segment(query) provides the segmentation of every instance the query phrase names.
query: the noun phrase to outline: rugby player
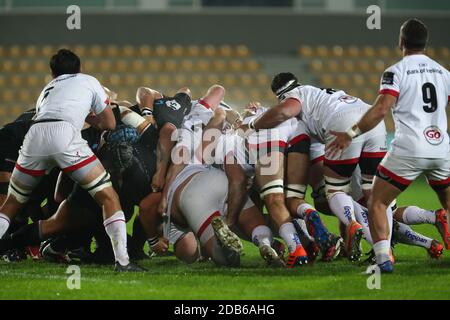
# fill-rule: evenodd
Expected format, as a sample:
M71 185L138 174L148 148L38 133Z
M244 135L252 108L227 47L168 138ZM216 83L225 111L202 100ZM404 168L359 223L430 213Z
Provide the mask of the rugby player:
M379 95L371 109L355 124L345 132L334 132L336 139L329 146L329 150L344 150L356 139L382 122L386 114L392 109L396 128L395 136L390 150L378 168L369 205L369 221L377 263L381 271L389 273L394 271L393 265L389 258L389 241L391 217L386 214L387 206L415 180L423 173L427 178L430 185L437 194L443 207L448 211L450 203L450 180L449 137L447 131L447 118L446 111L450 98L450 72L425 54L428 38L428 30L424 23L417 19L410 19L400 27L399 45L403 53L403 59L386 70L382 77ZM449 235L447 230L446 240Z

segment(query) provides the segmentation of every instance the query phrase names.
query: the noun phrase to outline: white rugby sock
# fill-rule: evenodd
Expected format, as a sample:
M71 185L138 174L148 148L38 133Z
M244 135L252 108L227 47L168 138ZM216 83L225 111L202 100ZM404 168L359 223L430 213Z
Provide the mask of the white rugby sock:
M434 211L431 211L427 210L414 206L408 206L403 213L402 218L404 223L408 225L429 224L435 225L436 221L436 216Z
M330 207L332 211L342 223L344 223L347 227L352 221L356 221L355 216L353 204L353 200L350 196L345 193L341 192L336 192L338 193L334 193L328 201Z
M123 211L119 211L104 221L104 226L107 233L111 240L112 245L116 261L117 261L124 266L129 264L129 259L127 249L127 235L125 217Z
M255 245L259 247L259 246L266 245L271 246L271 245L273 238L272 231L268 227L264 225L260 225L253 229L252 234L252 241Z
M279 234L283 239L287 245L288 247L289 253L290 253L294 252L298 245L301 245L301 243L298 235L292 222L288 222L284 224L279 228Z
M10 219L5 214L1 213L0 214L0 238L2 238L4 234L5 234L9 227L10 223Z
M428 250L431 246L433 239L427 237L423 235L417 233L409 226L403 223L398 222L397 237L396 237L400 243L417 246L422 247Z
M390 242L387 240L382 240L375 243L374 243L373 247L376 257L376 261L379 266L385 262L390 260Z
M307 203L303 203L299 205L297 209L297 214L300 218L304 219L306 216L307 211L311 210L316 211L314 207Z
M364 207L355 201L353 201L353 204L355 212L356 221L362 225L364 236L367 242L371 245L373 245L373 241L371 236L370 231L368 220L368 212L367 208Z

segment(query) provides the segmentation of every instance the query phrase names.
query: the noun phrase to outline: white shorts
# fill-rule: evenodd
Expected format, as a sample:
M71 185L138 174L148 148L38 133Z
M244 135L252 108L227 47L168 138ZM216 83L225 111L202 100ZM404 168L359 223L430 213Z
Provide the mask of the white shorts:
M60 121L58 122L47 122L34 124L29 130L24 140L13 174L18 181L30 187L34 187L42 176L55 167L59 167L64 172L72 177L75 181L80 182L90 170L94 166L100 163L95 155L81 135L80 131L73 127L69 122Z
M450 155L445 159L412 158L408 157L398 156L389 152L379 166L377 172L377 176L387 181L399 189L403 191L416 179L423 173L426 177L431 187L436 190L443 190L450 186Z
M324 161L325 151L325 145L322 143L314 139L311 139L310 152L309 154L310 160L311 165Z
M386 154L387 150L387 132L383 121L370 131L354 139L349 147L336 157L332 158L325 152L324 164L331 168L334 171L342 176L350 177L357 164L359 163L362 173L366 175L375 175L378 164ZM350 105L343 107L341 111L337 112L333 117L333 121L326 127L326 132L325 147L334 141L335 137L329 131L345 132L353 125L358 122L370 106L362 102L357 105Z
M227 208L226 204L228 193L228 180L225 173L222 171L211 167L208 171L204 171L196 174L184 188L181 193L179 207L187 221L190 228L194 232L201 243L203 245L214 236L214 232L210 224L212 219L217 216L226 216ZM243 210L255 206L249 198Z
M174 245L188 233L190 232L190 230L186 228L180 227L178 224L171 222L169 231L168 238L170 244Z
M292 128L291 133L289 137L288 144L288 152L295 152L307 154L309 155L311 142L310 134L309 134L305 123L301 120L292 121Z

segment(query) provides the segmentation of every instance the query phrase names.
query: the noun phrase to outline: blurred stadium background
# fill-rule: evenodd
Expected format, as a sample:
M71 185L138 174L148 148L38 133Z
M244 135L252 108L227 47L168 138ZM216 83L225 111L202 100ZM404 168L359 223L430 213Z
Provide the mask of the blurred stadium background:
M48 59L60 47L69 47L81 56L84 72L94 75L106 86L117 92L120 100L134 101L136 88L143 85L159 89L171 95L178 87L189 86L195 97L200 97L211 84L220 83L227 88L226 101L240 108L249 101L260 101L267 105L276 103L269 87L272 74L282 71L295 72L302 82L324 87L340 88L371 103L376 96L381 74L386 67L399 59L400 51L396 48L398 29L402 21L413 16L423 19L431 31L429 55L450 69L450 44L448 40L448 23L450 15L450 1L406 0L87 0L80 1L62 0L0 0L0 125L12 120L25 110L33 106L43 86L50 80ZM368 30L366 7L377 3L382 9L382 30ZM66 26L66 7L75 3L81 7L81 30L68 30ZM392 131L392 120L387 124Z

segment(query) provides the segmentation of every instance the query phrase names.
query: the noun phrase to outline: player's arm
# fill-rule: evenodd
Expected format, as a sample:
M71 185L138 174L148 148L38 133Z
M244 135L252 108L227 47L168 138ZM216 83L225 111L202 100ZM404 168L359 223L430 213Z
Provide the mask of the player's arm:
M331 131L330 133L336 136L336 139L328 146L326 151L332 156L338 152L347 148L351 143L354 138L371 130L377 126L385 117L397 101L397 97L390 94L380 94L373 105L365 114L358 123L353 126L346 132L339 132Z
M206 94L201 100L209 106L209 107L213 109L217 108L220 104L220 103L224 98L225 92L225 88L219 85L212 85L208 90Z
M89 124L97 129L102 130L114 130L116 126L116 123L114 115L111 108L108 105L102 112L98 114L94 114L92 113L88 115L85 121Z
M298 115L301 111L301 102L293 98L289 98L284 101L269 110L253 121L248 124L249 128L254 130L267 129L273 128L279 125L285 121L294 117Z
M121 120L124 124L132 127L136 129L138 133L139 134L143 134L142 133L148 126L152 124L150 120L143 117L126 107L120 106L119 107L119 108L121 116Z
M228 225L231 226L236 224L238 220L240 212L242 211L244 205L247 198L247 177L245 173L240 164L239 165L232 154L226 157L224 168L226 174L228 179L228 187L227 210L227 215L225 220Z

